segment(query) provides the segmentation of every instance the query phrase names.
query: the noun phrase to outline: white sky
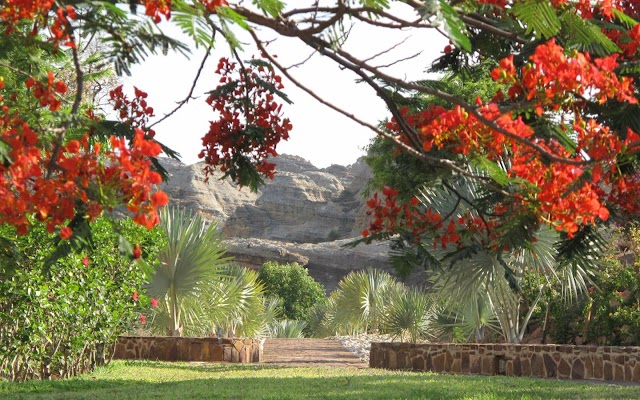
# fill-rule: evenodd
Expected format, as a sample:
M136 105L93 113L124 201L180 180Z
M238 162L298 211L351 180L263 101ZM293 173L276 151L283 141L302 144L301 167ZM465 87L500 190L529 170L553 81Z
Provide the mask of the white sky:
M284 109L285 115L291 119L293 126L289 141L278 144L277 153L297 155L309 160L317 167L326 167L332 164L349 165L365 154L363 148L368 144L374 133L321 104L284 79L285 91L294 104ZM424 71L441 53L447 41L433 30L423 30L419 32L390 32L356 23L344 48L363 58L367 58L388 48L408 37L407 41L384 58L377 59L371 64L380 65L423 51L420 57L399 64L384 70L399 77L413 80L427 77ZM334 104L344 107L351 113L374 125L389 116L385 106L372 89L364 84L355 82L357 76L349 71L341 70L330 60L316 54L307 63L291 71L294 77ZM194 94L198 98L191 101L170 118L155 127L158 140L180 153L183 162L187 164L198 162L202 136L207 132L209 123L215 116L206 102L204 93L217 87L219 77L214 72L219 58L229 54L227 45L219 40L218 48L210 55ZM152 57L132 69L132 76L124 80L125 88L135 85L149 94L148 100L158 119L175 107L176 102L186 97L204 53L204 49L194 49L189 59L177 54ZM268 47L284 66L296 64L311 54L311 50L300 42L289 38L280 38ZM245 42L244 59L250 59L254 51L248 38ZM163 21L159 26L172 36L179 31ZM269 32L261 32L262 37L276 38Z

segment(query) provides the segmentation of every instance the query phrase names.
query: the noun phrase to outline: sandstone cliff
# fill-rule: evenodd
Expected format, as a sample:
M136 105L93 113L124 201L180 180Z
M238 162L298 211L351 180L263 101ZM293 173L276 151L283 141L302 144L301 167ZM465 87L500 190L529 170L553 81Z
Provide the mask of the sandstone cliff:
M387 247L383 244L359 246L355 249L344 249L340 245L359 235L366 221L364 202L360 193L370 176L370 172L363 160L347 167L334 165L325 169L318 169L304 159L293 156L282 155L274 159L278 172L274 180L268 181L257 193L253 193L247 188L240 188L225 180L220 180L221 174L210 177L206 184L201 163L188 166L175 161L163 160L163 164L170 174L170 182L162 187L169 195L173 204L187 207L200 213L207 219L218 221L227 239L230 253L239 263L258 268L264 261L297 262L307 266L312 276L324 284L330 290L336 287L338 281L351 270L374 267L391 270L387 260Z

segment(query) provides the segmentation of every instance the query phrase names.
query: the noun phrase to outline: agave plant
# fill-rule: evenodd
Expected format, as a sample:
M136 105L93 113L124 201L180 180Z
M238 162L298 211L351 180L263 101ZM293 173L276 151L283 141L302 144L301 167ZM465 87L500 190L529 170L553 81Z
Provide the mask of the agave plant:
M223 267L231 258L224 257L226 250L217 226L213 224L207 225L200 216L180 208L163 208L160 213L161 225L167 236L167 244L158 254L158 263L146 289L149 295L159 300L159 307L152 323L165 329L169 336L179 336L183 334L186 325L196 328L203 325L204 305L203 299L209 294L212 284L223 279Z
M390 291L395 289L398 283L389 273L378 269L368 269L352 272L345 277L339 284L334 318L337 325L343 325L352 327L357 331L364 332L370 327L371 331L375 333L379 330L388 300Z

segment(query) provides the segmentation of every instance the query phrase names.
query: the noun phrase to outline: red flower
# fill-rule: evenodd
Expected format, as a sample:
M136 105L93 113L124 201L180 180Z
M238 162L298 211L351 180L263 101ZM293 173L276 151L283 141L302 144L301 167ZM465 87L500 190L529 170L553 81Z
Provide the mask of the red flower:
M133 295L132 293L132 297L134 301L138 301L139 299L139 297L137 291L134 291Z
M146 323L146 316L142 314L141 314L139 318L140 322L144 324Z
M151 301L151 306L154 307L158 307L158 301L154 298L152 298Z
M151 201L154 206L159 207L168 204L169 200L169 199L165 192L161 191L156 191L151 197Z
M62 227L60 231L60 237L64 240L70 239L73 234L73 231L67 226L63 227Z
M86 256L82 259L82 263L86 268L89 264L89 260L87 256Z
M136 245L133 250L133 251L132 255L134 259L140 259L142 254L140 245Z

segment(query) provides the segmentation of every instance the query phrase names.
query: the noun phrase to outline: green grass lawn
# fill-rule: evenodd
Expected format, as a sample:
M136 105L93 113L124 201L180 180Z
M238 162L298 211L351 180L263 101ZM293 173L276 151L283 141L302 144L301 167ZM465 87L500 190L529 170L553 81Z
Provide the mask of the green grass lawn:
M69 380L27 382L23 384L0 382L0 399L88 399L92 400L113 399L176 399L180 400L197 399L443 399L600 399L604 398L621 399L640 399L640 386L625 386L539 379L450 375L440 375L428 373L396 372L373 369L321 368L297 368L230 364L220 365L197 365L184 363L136 362L115 361L107 367L99 369L93 373Z

